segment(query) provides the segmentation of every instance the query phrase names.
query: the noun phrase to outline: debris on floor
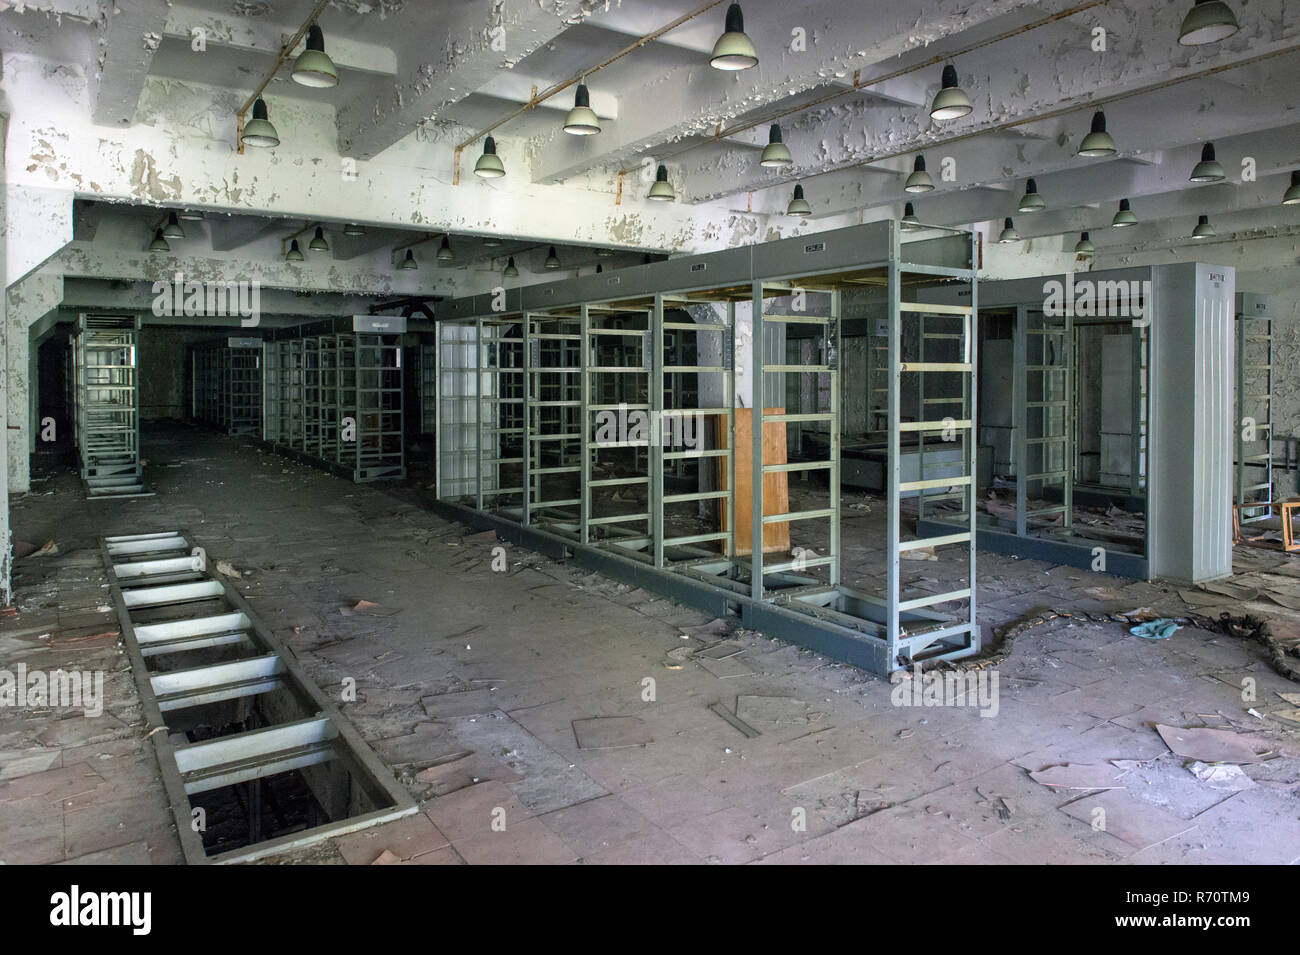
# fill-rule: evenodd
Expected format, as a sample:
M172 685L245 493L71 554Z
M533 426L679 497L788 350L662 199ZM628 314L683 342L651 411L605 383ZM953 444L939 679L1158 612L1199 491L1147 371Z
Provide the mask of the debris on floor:
M573 720L572 726L577 744L580 749L610 749L643 746L653 742L653 737L640 717L619 716L617 717L601 717Z
M1085 796L1062 807L1062 812L1139 850L1165 842L1196 828L1185 821L1150 804L1122 790L1109 790L1099 794Z
M1030 778L1042 785L1051 788L1069 790L1094 790L1121 789L1126 787L1119 781L1121 773L1114 765L1064 764L1029 773Z
M1224 764L1210 765L1198 760L1186 768L1198 779L1213 789L1235 792L1251 788L1256 784L1237 764Z
M808 703L791 697L765 696L737 696L735 715L742 721L748 724L762 723L783 724L805 724L821 720L826 714L813 711Z
M1267 753L1257 753L1250 737L1219 729L1173 727L1157 723L1155 728L1170 750L1182 757L1208 763L1229 763L1236 764L1261 762Z
M747 738L755 738L762 735L760 731L739 718L722 703L718 702L710 704L708 708L723 719L740 732Z
M352 607L341 607L339 612L346 617L358 614L379 617L388 617L397 614L399 610L385 607L377 603L365 599L357 601Z
M37 558L52 556L57 556L60 552L58 545L51 539L46 544L39 548L27 541L14 541L12 546L14 559Z
M1168 618L1160 618L1155 620L1149 621L1130 628L1129 633L1147 640L1164 640L1172 636L1180 627L1176 621Z

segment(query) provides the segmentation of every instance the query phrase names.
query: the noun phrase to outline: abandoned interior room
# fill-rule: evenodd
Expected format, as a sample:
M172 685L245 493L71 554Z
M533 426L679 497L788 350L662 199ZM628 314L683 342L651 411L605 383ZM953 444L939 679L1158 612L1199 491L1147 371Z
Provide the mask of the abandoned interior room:
M1300 17L1292 0L541 0L44 0L0 4L0 109L3 156L0 579L0 861L7 865L912 864L1260 865L1300 863Z

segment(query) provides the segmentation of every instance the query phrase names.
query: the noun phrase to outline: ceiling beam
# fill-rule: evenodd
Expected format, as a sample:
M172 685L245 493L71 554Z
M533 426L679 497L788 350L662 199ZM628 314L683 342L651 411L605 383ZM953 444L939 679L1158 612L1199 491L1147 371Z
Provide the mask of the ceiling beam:
M586 16L588 5L580 0L553 0L547 3L505 4L460 4L439 13L438 40L431 44L425 31L413 31L397 54L397 82L388 94L377 101L367 93L342 102L338 110L339 153L361 160L369 160L408 135L420 125L489 83L503 67L513 66L532 51L561 35L574 19Z
M97 39L97 59L88 72L88 89L92 122L98 125L126 126L132 122L154 56L162 40L161 28L167 19L168 0L102 0Z
M286 24L260 19L225 14L177 3L171 7L166 20L165 33L168 38L190 43L199 35L207 47L218 47L263 55L270 60L278 57L282 46L299 29L300 23ZM326 48L331 59L339 68L391 78L396 72L396 54L389 46L358 40L341 31L331 31L331 8L327 7L319 21L326 35Z
M915 154L924 151L935 179L940 156L965 156L957 170L959 184L970 185L1006 179L1020 166L1030 176L1043 169L1015 159L1025 154L1073 160L1078 141L1088 130L1092 104L1104 101L1111 131L1124 152L1136 153L1214 136L1233 129L1239 115L1251 115L1266 126L1278 122L1276 98L1258 96L1261 89L1287 90L1295 85L1285 78L1294 73L1300 21L1283 22L1282 0L1258 0L1252 9L1248 41L1211 53L1189 53L1174 40L1162 55L1152 50L1151 37L1170 32L1167 6L1136 9L1122 24L1134 33L1120 33L1120 22L1112 23L1111 56L1126 64L1123 70L1099 69L1098 54L1074 38L1075 31L1062 22L1037 31L1041 55L1011 57L1006 40L959 58L963 81L975 104L974 113L961 120L936 126L925 109L902 109L861 101L791 116L784 121L785 140L795 157L795 166L775 172L699 150L682 154L674 171L674 184L685 201L705 201L804 180L806 191L838 169L858 170L867 162L909 171ZM1038 144L1022 142L1021 130L1037 133ZM1104 8L1105 16L1113 19L1124 11ZM1208 77L1207 70L1235 69ZM1251 63L1274 53L1283 57Z
M828 78L851 77L854 70L924 47L926 43L1027 6L1024 0L992 0L976 6L962 0L927 0L903 5L892 0L863 0L855 4L852 22L845 22L843 0L814 0L809 4L774 6L764 9L761 20L751 15L746 28L759 53L759 66L733 74L710 69L703 54L699 63L646 76L637 98L644 108L626 108L623 119L606 127L598 137L573 137L550 131L533 139L529 150L540 157L534 167L534 182L549 183L565 180L599 167L636 168L640 156L660 150L671 152L670 144L726 124L735 117L826 84ZM807 51L794 53L789 48L796 30L806 31ZM918 23L926 23L927 31L918 30Z

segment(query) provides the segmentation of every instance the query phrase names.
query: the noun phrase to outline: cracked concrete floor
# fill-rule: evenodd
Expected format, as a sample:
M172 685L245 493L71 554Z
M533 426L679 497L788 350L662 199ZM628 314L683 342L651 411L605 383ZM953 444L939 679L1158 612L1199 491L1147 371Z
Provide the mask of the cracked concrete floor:
M1272 673L1256 645L1186 627L1164 642L1140 641L1121 626L1058 620L1024 633L1000 667L998 715L984 718L975 708L894 706L888 682L752 632L739 631L650 594L510 546L504 573L491 570L493 543L432 514L416 484L358 486L226 437L181 427L146 431L147 476L158 496L117 503L88 502L65 464L48 466L34 493L13 502L16 538L59 545L60 554L17 562L15 614L0 624L0 664L107 670L104 715L7 709L0 713L0 858L7 862L102 861L172 863L182 858L131 679L113 636L96 542L99 535L185 528L216 559L245 574L236 584L322 687L340 693L355 680L358 698L342 708L421 802L416 816L270 860L282 863L1021 863L1288 863L1300 858L1300 727L1275 715L1300 688ZM1041 608L1187 611L1174 589L1037 563L980 555L980 621L997 627ZM1197 779L1151 728L1155 722L1244 732L1268 758L1245 767L1248 789L1220 791ZM1110 765L1118 760L1116 790L1050 790L1027 773L1060 764ZM856 527L870 525L873 508L846 511L846 573L870 577L871 548L854 546ZM573 721L632 716L635 720L582 725L610 730L607 748L579 748ZM1300 565L1280 553L1238 548L1244 571ZM710 708L715 703L735 712L739 701L761 734L749 739ZM362 600L382 605L375 614L340 612ZM1296 615L1279 613L1273 626L1296 629ZM1256 702L1242 702L1245 679L1254 680ZM1095 828L1098 808L1112 821Z

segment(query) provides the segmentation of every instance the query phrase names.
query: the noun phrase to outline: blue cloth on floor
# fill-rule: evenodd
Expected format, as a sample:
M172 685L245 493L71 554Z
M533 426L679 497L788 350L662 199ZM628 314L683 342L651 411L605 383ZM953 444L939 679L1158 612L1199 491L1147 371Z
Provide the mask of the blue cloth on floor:
M1130 628L1130 633L1145 639L1156 640L1169 638L1180 626L1174 619L1162 618L1153 621L1149 621Z

